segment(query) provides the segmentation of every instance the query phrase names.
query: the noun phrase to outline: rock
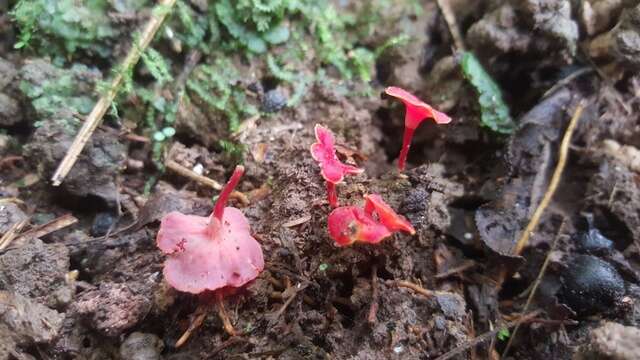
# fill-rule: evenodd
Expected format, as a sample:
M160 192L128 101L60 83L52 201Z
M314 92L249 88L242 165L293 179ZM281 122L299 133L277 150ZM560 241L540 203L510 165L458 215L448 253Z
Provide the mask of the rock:
M120 355L122 359L135 360L158 360L162 357L160 355L164 347L162 340L157 336L153 334L134 332L127 337L120 347Z
M600 212L606 214L605 218L610 224L607 229L611 239L616 241L616 248L623 250L634 241L640 241L640 184L636 181L637 175L616 158L604 158L600 164L597 172L592 176L588 185L586 194L587 206Z
M445 317L449 319L454 320L464 319L466 316L466 303L464 299L460 295L453 293L436 293L435 298L441 310Z
M20 90L23 96L29 100L34 111L32 122L36 129L24 150L24 156L38 171L41 178L50 178L70 146L81 124L81 118L90 112L95 102L91 95L94 91L96 82L100 77L100 71L90 69L83 65L76 64L68 68L59 68L44 59L28 60L20 70L21 83ZM118 171L124 167L126 147L118 141L118 131L102 127L95 131L63 183L61 187L70 194L79 197L94 196L103 200L108 206L115 207L117 200L117 190L115 180Z
M511 4L507 3L484 15L484 17L472 25L467 32L467 42L482 52L497 52L501 53L516 52L525 52L532 41L531 36L523 29L519 27L519 21L514 8Z
M6 95L7 94L0 93L0 127L8 127L13 126L17 124L22 121L22 113L18 102L14 99Z
M14 65L10 62L0 57L0 74L3 74L0 77L0 91L2 90L13 81L16 76L18 72Z
M0 328L4 328L10 330L12 339L16 344L23 345L30 345L44 343L48 343L54 340L58 334L62 325L64 319L63 315L45 306L31 300L21 295L12 293L5 291L0 291Z
M109 212L100 212L95 216L90 232L91 236L97 237L106 235L113 226L117 218L113 213Z
M66 246L59 244L44 244L40 239L35 239L25 245L15 249L11 249L0 255L0 290L8 290L30 298L44 305L54 308L63 307L71 301L76 287L68 283L66 276L69 270L69 253Z
M630 65L636 68L640 66L640 4L635 7L623 10L621 15L619 21L613 29L606 33L600 35L592 40L588 48L590 55L597 59L608 59L612 58L625 64Z
M625 0L585 0L580 3L581 5L580 13L582 23L587 34L592 36L607 30L618 17L623 7Z
M592 255L579 255L569 261L566 269L561 275L562 286L559 293L559 297L560 301L566 304L580 316L586 316L606 312L614 308L625 293L624 281L614 267L608 263Z
M262 111L271 113L276 112L284 108L287 104L287 98L285 94L281 90L277 89L272 89L265 93L263 98L261 107Z
M578 360L596 360L600 359L615 360L631 360L638 359L640 352L640 329L630 326L626 326L612 322L606 322L590 332L588 342L579 349L575 359Z
M83 316L89 320L88 325L92 328L99 331L103 334L109 336L117 336L138 323L146 314L150 307L150 300L133 292L126 284L121 284L108 282L100 283L100 288L83 292L72 305L72 312Z
M4 235L14 224L27 219L27 215L15 204L11 202L0 203L0 235Z
M120 169L124 167L126 149L124 145L118 141L117 132L103 129L97 129L85 147L82 153L62 184L62 188L70 194L82 198L93 196L99 198L109 207L116 207L118 192L115 179ZM30 141L25 148L25 155L37 168L41 178L50 178L56 168L65 155L75 136L78 120L70 113L60 112L55 115L42 121L42 125L36 129Z

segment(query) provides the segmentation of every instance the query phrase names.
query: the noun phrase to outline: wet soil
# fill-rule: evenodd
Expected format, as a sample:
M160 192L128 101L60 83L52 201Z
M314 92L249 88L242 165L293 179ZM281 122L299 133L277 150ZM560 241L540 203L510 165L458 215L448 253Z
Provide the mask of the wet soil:
M637 72L640 7L637 1L561 0L449 1L465 41L501 87L518 127L510 136L495 135L481 125L475 93L461 75L448 26L434 1L421 1L424 11L410 23L411 44L377 60L372 96L361 95L356 84L343 84L353 93L336 91L338 81L314 83L296 107L282 107L282 98L294 90L286 83L277 83L266 112L243 122L238 132L230 135L195 101L178 109L178 133L165 157L223 184L237 160L214 144L226 136L241 144L246 173L239 186L249 202L231 201L243 211L264 251L265 269L257 279L225 300L232 324L242 335L230 338L214 310L183 347L175 347L199 305L197 296L176 292L162 279L163 256L154 244L160 218L171 211L204 216L210 213L216 190L169 170L160 173L154 163L151 145L111 118L98 128L61 188L54 188L47 181L70 144L80 122L77 110L100 76L98 71L54 67L49 60L26 58L9 46L0 46L0 236L18 230L16 240L0 251L0 359L434 359L464 346L455 359L495 359L504 351L510 333L497 330L533 311L540 311L521 325L507 357L519 359L637 359L640 316L640 79ZM328 212L324 181L309 151L316 122L334 131L341 159L367 170L338 186L340 204L361 205L365 194L377 193L415 226L416 235L397 234L379 244L336 248L327 231ZM379 95L387 84L403 86L454 118L447 127L424 123L416 133L405 173L399 173L394 162L400 149L403 127L403 107ZM545 192L558 159L559 143L579 102L586 106L573 138L561 185L522 255L512 250ZM18 86L21 82L38 83L60 76L71 76L77 84L68 96L75 101L49 111ZM72 225L36 236L32 232L70 212L78 221ZM549 265L531 305L525 309L528 292L548 254ZM265 81L257 60L247 84ZM486 342L474 340L487 333Z

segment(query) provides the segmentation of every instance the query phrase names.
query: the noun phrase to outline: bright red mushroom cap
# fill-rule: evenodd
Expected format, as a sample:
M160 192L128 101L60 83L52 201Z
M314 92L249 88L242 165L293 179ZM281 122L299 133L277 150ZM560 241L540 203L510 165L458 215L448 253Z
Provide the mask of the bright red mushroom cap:
M405 165L412 138L415 131L422 121L428 118L433 118L437 124L448 124L452 119L445 114L434 109L429 105L425 103L412 94L401 88L397 87L386 87L385 93L401 100L405 105L405 126L401 151L398 160L398 167L400 171L404 170Z
M383 200L379 194L370 194L365 196L366 201L364 210L367 215L371 216L375 213L377 215L379 222L392 232L399 231L403 231L413 235L415 234L415 230L409 221L403 216L398 214L387 204Z
M238 166L217 200L212 215L208 217L203 217L175 212L168 213L162 220L157 237L157 246L168 255L164 268L165 279L171 286L180 291L198 294L206 290L215 290L227 287L240 287L256 278L264 268L264 261L261 246L250 234L250 225L241 211L232 207L224 207L229 195L237 184L244 171L243 166Z
M365 170L353 166L342 163L338 158L336 154L334 137L330 130L316 123L315 130L315 134L317 142L312 145L310 150L313 158L318 162L321 168L321 174L326 181L336 184L342 181L345 175L350 174L360 174Z
M372 217L368 215L360 208L353 206L345 206L334 209L330 214L328 218L328 227L329 233L338 246L347 246L357 242L363 242L375 244L381 241L392 234L385 226L376 222Z
M437 124L447 124L451 122L451 118L445 114L434 109L429 105L422 101L414 95L399 87L386 87L385 93L402 101L405 105L406 109L405 122L405 126L415 130L422 121L428 118L433 118Z

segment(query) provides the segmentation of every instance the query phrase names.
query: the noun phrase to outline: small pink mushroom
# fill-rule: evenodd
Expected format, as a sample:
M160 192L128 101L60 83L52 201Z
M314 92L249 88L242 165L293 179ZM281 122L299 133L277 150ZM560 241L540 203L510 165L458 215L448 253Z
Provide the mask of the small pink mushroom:
M451 118L445 114L434 109L429 105L425 103L412 94L401 88L397 87L386 87L385 93L400 100L404 103L406 109L405 116L405 127L402 147L398 161L398 167L400 171L404 170L407 157L413 135L418 126L427 118L433 118L437 124L447 124L451 122Z
M172 212L162 218L156 241L159 248L168 255L164 265L164 276L168 284L177 290L194 294L201 294L203 299L210 298L213 294L218 302L219 313L229 334L235 334L222 304L223 296L255 279L264 269L264 261L261 246L251 235L248 221L239 209L225 206L229 196L236 186L244 172L244 167L237 165L231 178L222 190L210 216L204 217ZM184 335L178 343L187 341Z
M336 185L343 181L345 175L353 175L362 173L364 170L353 166L342 163L338 158L336 154L334 137L330 130L316 123L315 130L315 135L317 142L313 144L310 149L313 158L317 161L321 168L321 174L325 180L328 194L328 199L330 206L334 208L338 206L338 202L336 189Z

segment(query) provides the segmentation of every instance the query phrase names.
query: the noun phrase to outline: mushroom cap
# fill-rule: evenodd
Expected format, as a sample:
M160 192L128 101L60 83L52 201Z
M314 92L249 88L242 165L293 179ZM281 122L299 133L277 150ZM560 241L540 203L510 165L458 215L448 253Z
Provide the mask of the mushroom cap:
M334 137L330 130L316 123L315 130L315 135L317 142L312 145L310 150L313 158L318 162L321 168L321 174L326 181L335 184L341 182L346 174L360 174L365 170L353 166L342 163L338 158L336 154Z
M264 268L264 261L261 246L251 235L249 223L240 210L232 207L225 207L221 221L213 217L203 217L175 212L168 213L162 220L157 237L157 246L168 255L164 268L165 279L171 286L180 291L197 294L207 290L215 290L227 287L240 287L256 278Z
M414 95L399 87L394 87L393 86L385 88L385 93L400 100L404 103L406 108L405 125L410 128L416 129L421 122L427 118L433 118L437 124L447 124L451 122L451 118L447 115L434 109L429 105L422 101Z
M381 196L377 194L370 194L365 196L366 203L365 206L365 212L372 217L374 212L378 217L379 222L392 232L399 231L403 231L413 235L415 234L415 229L405 217L396 213L388 204L384 202Z
M328 227L329 233L338 246L347 246L357 242L363 242L375 244L381 241L393 233L383 225L378 223L370 216L365 213L361 208L353 206L345 206L334 209L330 214L328 218Z

